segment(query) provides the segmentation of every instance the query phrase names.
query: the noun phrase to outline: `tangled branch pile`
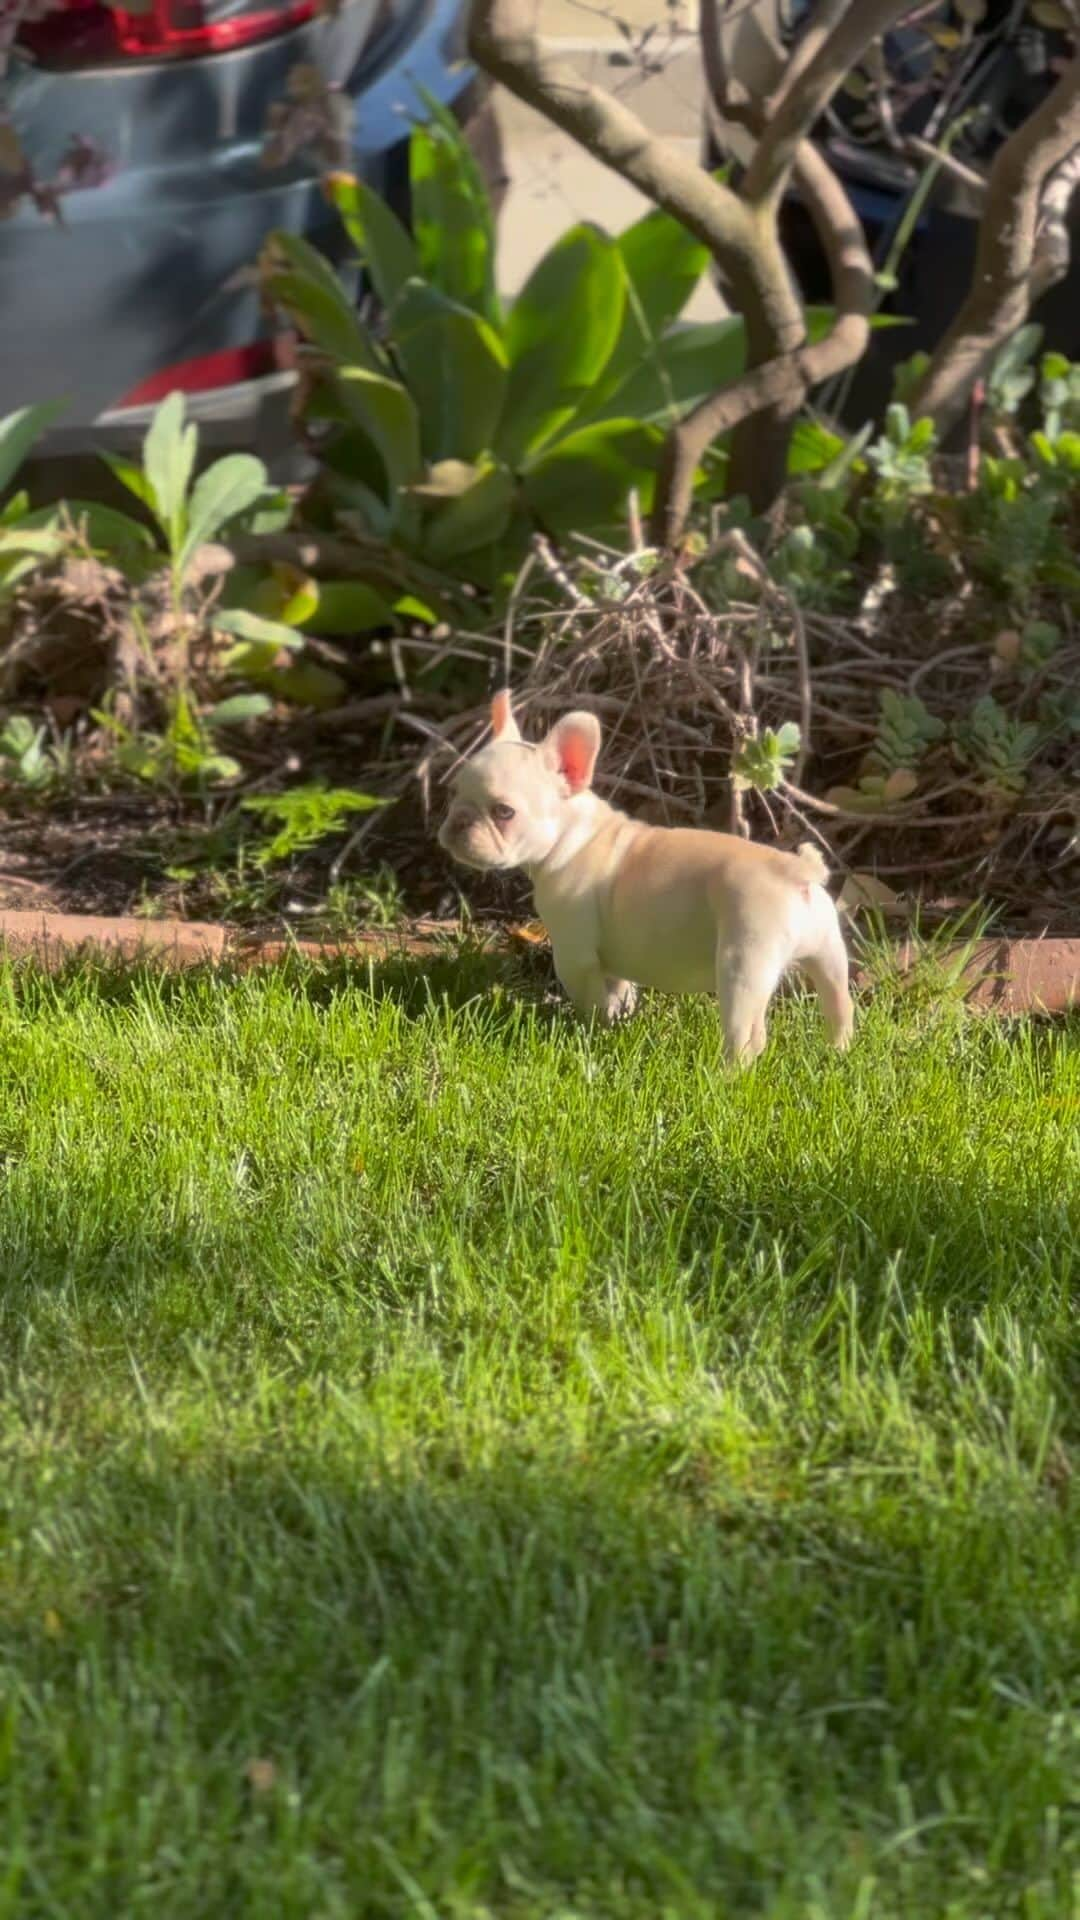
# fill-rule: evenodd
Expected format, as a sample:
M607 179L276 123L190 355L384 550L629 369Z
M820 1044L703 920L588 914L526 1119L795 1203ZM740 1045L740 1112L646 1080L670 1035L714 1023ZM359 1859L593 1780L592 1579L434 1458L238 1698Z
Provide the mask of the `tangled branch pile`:
M673 825L704 825L790 844L812 834L842 874L862 873L865 899L939 892L942 883L1050 922L1074 895L1080 851L1080 745L1070 727L1041 726L1034 717L1070 700L1080 678L1080 638L1036 621L1026 635L1006 631L974 640L966 593L943 600L916 624L911 606L887 610L869 593L851 618L802 608L737 533L723 532L692 562L663 559L647 548L621 555L593 544L566 564L540 538L516 585L502 635L484 642L491 670L511 684L523 729L536 734L569 706L587 706L605 723L605 742L596 784L606 797L642 817ZM485 703L444 724L418 767L424 789L482 742L488 716ZM866 870L891 884L865 886Z

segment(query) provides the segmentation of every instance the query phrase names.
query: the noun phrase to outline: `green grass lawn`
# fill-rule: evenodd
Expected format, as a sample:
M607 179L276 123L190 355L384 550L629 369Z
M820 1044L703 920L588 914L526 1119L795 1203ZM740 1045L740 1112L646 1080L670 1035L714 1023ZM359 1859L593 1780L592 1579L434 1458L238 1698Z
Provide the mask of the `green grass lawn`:
M933 996L875 999L848 1058L831 1056L809 1003L782 1007L765 1061L739 1082L721 1077L713 1008L654 1003L625 1031L587 1035L531 986L466 955L436 967L228 978L0 977L0 1365L0 1917L69 1920L522 1916L693 1920L1074 1918L1080 1905L1080 1458L1080 1027L978 1022Z

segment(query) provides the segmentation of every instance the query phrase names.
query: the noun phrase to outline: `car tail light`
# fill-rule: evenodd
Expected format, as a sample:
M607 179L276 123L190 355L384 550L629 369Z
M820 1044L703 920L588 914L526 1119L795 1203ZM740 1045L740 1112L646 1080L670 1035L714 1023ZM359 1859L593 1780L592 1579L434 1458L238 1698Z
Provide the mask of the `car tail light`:
M287 355L278 352L275 340L264 340L242 347L228 349L176 364L143 380L130 390L110 411L153 405L175 390L190 394L206 393L261 377L281 367Z
M95 65L130 59L157 60L198 56L241 49L279 35L315 18L320 0L280 0L280 4L243 0L152 0L146 11L130 12L103 4L101 0L60 0L58 5L19 31L19 42L41 66L50 68Z

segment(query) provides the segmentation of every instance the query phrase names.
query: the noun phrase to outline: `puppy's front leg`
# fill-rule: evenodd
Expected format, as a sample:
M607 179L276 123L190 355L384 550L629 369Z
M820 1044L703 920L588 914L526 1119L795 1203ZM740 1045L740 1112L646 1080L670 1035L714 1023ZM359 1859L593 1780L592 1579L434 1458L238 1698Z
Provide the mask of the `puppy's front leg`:
M631 983L606 975L596 960L584 963L575 959L573 964L556 952L554 958L557 977L578 1012L584 1017L596 1016L606 1024L611 1024L633 1013L637 996L636 989Z

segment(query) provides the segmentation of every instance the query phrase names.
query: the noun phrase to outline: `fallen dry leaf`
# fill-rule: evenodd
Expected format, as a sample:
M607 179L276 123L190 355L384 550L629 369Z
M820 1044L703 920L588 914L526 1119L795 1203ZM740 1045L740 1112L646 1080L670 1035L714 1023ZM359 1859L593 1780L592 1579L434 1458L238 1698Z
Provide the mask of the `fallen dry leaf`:
M547 930L539 920L512 924L507 927L507 934L510 939L529 946L542 946L547 944L548 940Z

